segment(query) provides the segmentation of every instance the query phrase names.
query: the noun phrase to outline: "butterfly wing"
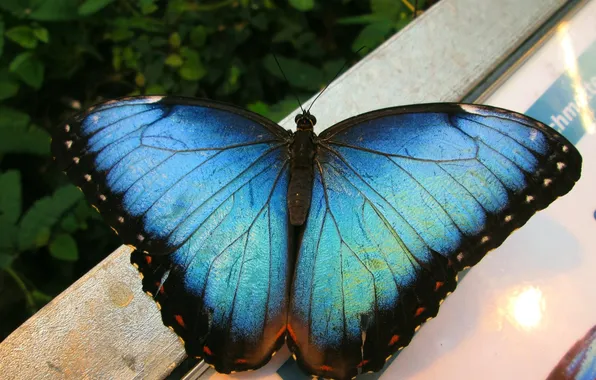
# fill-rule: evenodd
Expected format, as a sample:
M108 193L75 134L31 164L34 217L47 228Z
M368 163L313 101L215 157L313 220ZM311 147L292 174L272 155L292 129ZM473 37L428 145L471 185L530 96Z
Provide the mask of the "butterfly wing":
M290 346L302 366L312 373L328 378L350 378L362 372L381 369L386 359L398 349L408 344L419 325L437 314L440 303L456 286L456 273L463 268L477 263L489 250L499 246L513 230L523 225L534 213L571 189L580 176L581 156L565 138L543 124L519 114L484 106L445 104L436 104L386 109L348 119L325 131L319 136L312 203L299 253L291 297L288 332Z
M188 354L204 358L221 372L259 367L267 362L272 354L283 342L285 332L288 286L288 230L286 196L288 184L288 134L276 124L255 114L222 104L178 98L140 97L104 103L68 121L55 136L52 147L57 160L125 242L138 248L132 258L143 276L143 288L152 294L161 307L164 324L172 327L185 342Z
M574 344L559 362L549 375L547 380L590 380L596 378L596 326L593 326L584 337Z

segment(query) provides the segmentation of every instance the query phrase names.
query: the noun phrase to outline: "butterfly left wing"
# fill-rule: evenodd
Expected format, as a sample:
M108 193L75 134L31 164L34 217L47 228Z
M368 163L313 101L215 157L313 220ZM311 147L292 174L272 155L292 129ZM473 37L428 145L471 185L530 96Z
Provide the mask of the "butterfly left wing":
M484 106L438 104L403 107L377 111L347 120L325 131L319 136L311 207L298 257L291 297L288 327L288 341L300 365L311 373L327 378L348 379L362 372L379 370L396 350L407 345L420 324L437 314L440 303L456 286L456 273L464 267L475 264L491 249L499 246L512 231L525 223L530 216L570 190L580 175L582 157L565 138L543 124L519 114Z
M288 184L288 133L274 123L253 113L215 102L166 97L138 97L103 103L67 121L53 137L53 151L59 164L126 243L138 248L131 258L143 276L143 286L161 306L162 320L183 339L188 354L203 358L221 372L256 368L266 363L284 341L289 280L289 257L286 195Z

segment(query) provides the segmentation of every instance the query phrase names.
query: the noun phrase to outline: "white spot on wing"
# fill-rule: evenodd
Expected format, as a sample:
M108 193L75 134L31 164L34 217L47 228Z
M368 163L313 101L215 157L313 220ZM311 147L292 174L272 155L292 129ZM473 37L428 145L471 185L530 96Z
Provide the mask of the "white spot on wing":
M478 113L478 107L472 105L462 104L461 103L460 107L462 110L466 112L475 114Z
M148 104L149 103L154 103L158 102L164 98L164 96L147 96L145 98Z

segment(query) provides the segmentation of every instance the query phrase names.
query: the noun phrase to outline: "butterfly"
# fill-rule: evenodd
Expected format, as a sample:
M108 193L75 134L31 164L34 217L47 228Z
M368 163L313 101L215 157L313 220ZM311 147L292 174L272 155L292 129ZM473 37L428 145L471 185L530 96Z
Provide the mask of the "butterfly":
M582 158L574 146L556 131L535 120L514 112L482 105L444 103L404 106L377 110L347 119L315 135L316 118L306 110L296 116L297 131L292 132L257 114L233 106L206 100L149 96L107 101L69 119L54 135L52 147L57 162L124 241L136 249L131 258L143 277L143 288L160 304L163 322L181 336L188 354L203 359L221 373L261 368L286 341L303 371L326 378L347 379L368 371L379 371L392 354L407 345L422 323L437 315L440 303L455 289L458 272L477 263L488 251L500 245L511 232L525 224L532 215L569 191L580 177Z
M555 367L548 376L547 380L591 380L596 378L596 326L593 326L585 335L572 346Z

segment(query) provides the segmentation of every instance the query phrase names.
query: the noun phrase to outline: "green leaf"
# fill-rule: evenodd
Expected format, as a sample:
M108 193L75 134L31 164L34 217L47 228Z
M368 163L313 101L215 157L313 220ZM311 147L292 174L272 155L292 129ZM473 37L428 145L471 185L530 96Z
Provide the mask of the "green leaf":
M340 69L342 69L346 61L343 59L338 59L334 60L331 60L324 63L322 68L324 75L325 78L330 78L327 80L330 80L338 73Z
M115 0L85 0L78 9L78 14L82 16L87 16L95 13L101 10L114 1Z
M147 86L145 90L145 95L164 95L166 92L162 85L157 84L153 84L148 86Z
M257 101L257 102L249 104L248 104L246 108L251 111L260 114L260 115L268 117L270 113L270 110L269 106L265 103L261 101Z
M276 121L280 121L284 118L291 112L295 110L298 106L295 96L288 96L276 104L274 104L269 106L261 102L252 103L247 106L248 109L258 113L272 120ZM301 103L304 103L309 97L299 97Z
M181 54L184 60L183 64L180 68L178 72L181 77L186 80L193 81L197 81L204 77L207 73L207 71L203 65L200 59L199 53L195 50L187 48L181 48Z
M21 189L20 172L15 170L10 170L0 174L0 199L0 218L3 220L15 224L21 215Z
M0 106L0 129L14 126L19 127L26 127L30 121L30 117L25 113L15 109L7 107Z
M308 11L313 9L314 7L314 0L290 0L290 4L295 8L301 11Z
M357 16L342 18L338 20L338 24L350 25L353 24L369 24L371 23L387 21L387 18L382 14L366 14Z
M390 0L370 0L371 8L372 12L383 17L387 20L395 20L404 8L405 6L402 1Z
M36 47L38 42L33 29L28 26L23 25L21 26L17 26L10 29L5 32L5 36L12 41L27 49L32 49Z
M73 213L69 213L62 218L60 225L61 229L68 233L72 233L76 232L79 228L80 226L79 222Z
M82 197L82 194L75 186L69 185L57 189L52 196L43 197L35 202L25 213L19 224L18 241L19 250L26 250L31 249L45 245L50 235L51 230L58 222L65 212L75 206Z
M8 76L9 75L3 76L0 72L0 101L12 97L17 94L20 86L18 82L14 79Z
M390 22L381 22L377 23L371 24L363 28L352 44L352 50L355 52L365 46L369 49L362 52L365 53L373 49L377 46L384 41L388 34L394 29L394 25Z
M13 256L18 254L16 247L17 235L18 230L16 225L11 221L8 218L0 217L0 255L5 254Z
M44 64L36 58L32 52L25 52L16 56L12 61L9 67L10 70L18 75L23 82L36 89L40 89L44 76Z
M143 15L147 15L152 13L159 9L157 5L154 4L156 0L139 0L139 5L141 12Z
M4 32L5 26L3 20L0 20L0 57L1 57L3 53L4 43Z
M122 63L122 48L117 46L112 48L112 65L116 71L119 71L121 67Z
M42 27L37 27L33 29L34 34L37 39L42 42L47 43L49 42L49 34L47 29Z
M49 247L50 254L55 258L66 261L74 261L78 260L78 252L76 243L71 235L65 234L57 234L54 238L50 244Z
M182 66L184 62L181 56L177 54L171 54L166 58L165 63L167 65L173 67L178 67Z
M10 267L15 258L15 256L7 253L0 252L0 269L2 269Z
M10 123L4 125L0 122L0 155L13 153L28 154L32 154L46 156L50 155L50 147L51 137L46 131L34 125L18 125ZM1 111L6 108L0 108L0 113Z
M320 90L325 81L321 70L312 65L293 59L286 58L282 56L278 56L278 60L281 67L285 73L291 86L312 91ZM283 76L272 55L267 55L264 60L264 65L268 72L282 80Z
M180 47L181 43L181 38L179 33L175 32L170 35L168 40L171 47L176 49Z
M19 18L26 18L41 21L61 21L72 20L78 18L77 9L81 0L0 0L0 9L4 9Z
M30 293L35 302L38 306L41 304L45 304L49 302L53 299L53 297L42 292L38 290L34 290Z
M207 36L207 32L204 26L200 25L193 28L190 33L190 43L195 47L201 47L205 44Z

